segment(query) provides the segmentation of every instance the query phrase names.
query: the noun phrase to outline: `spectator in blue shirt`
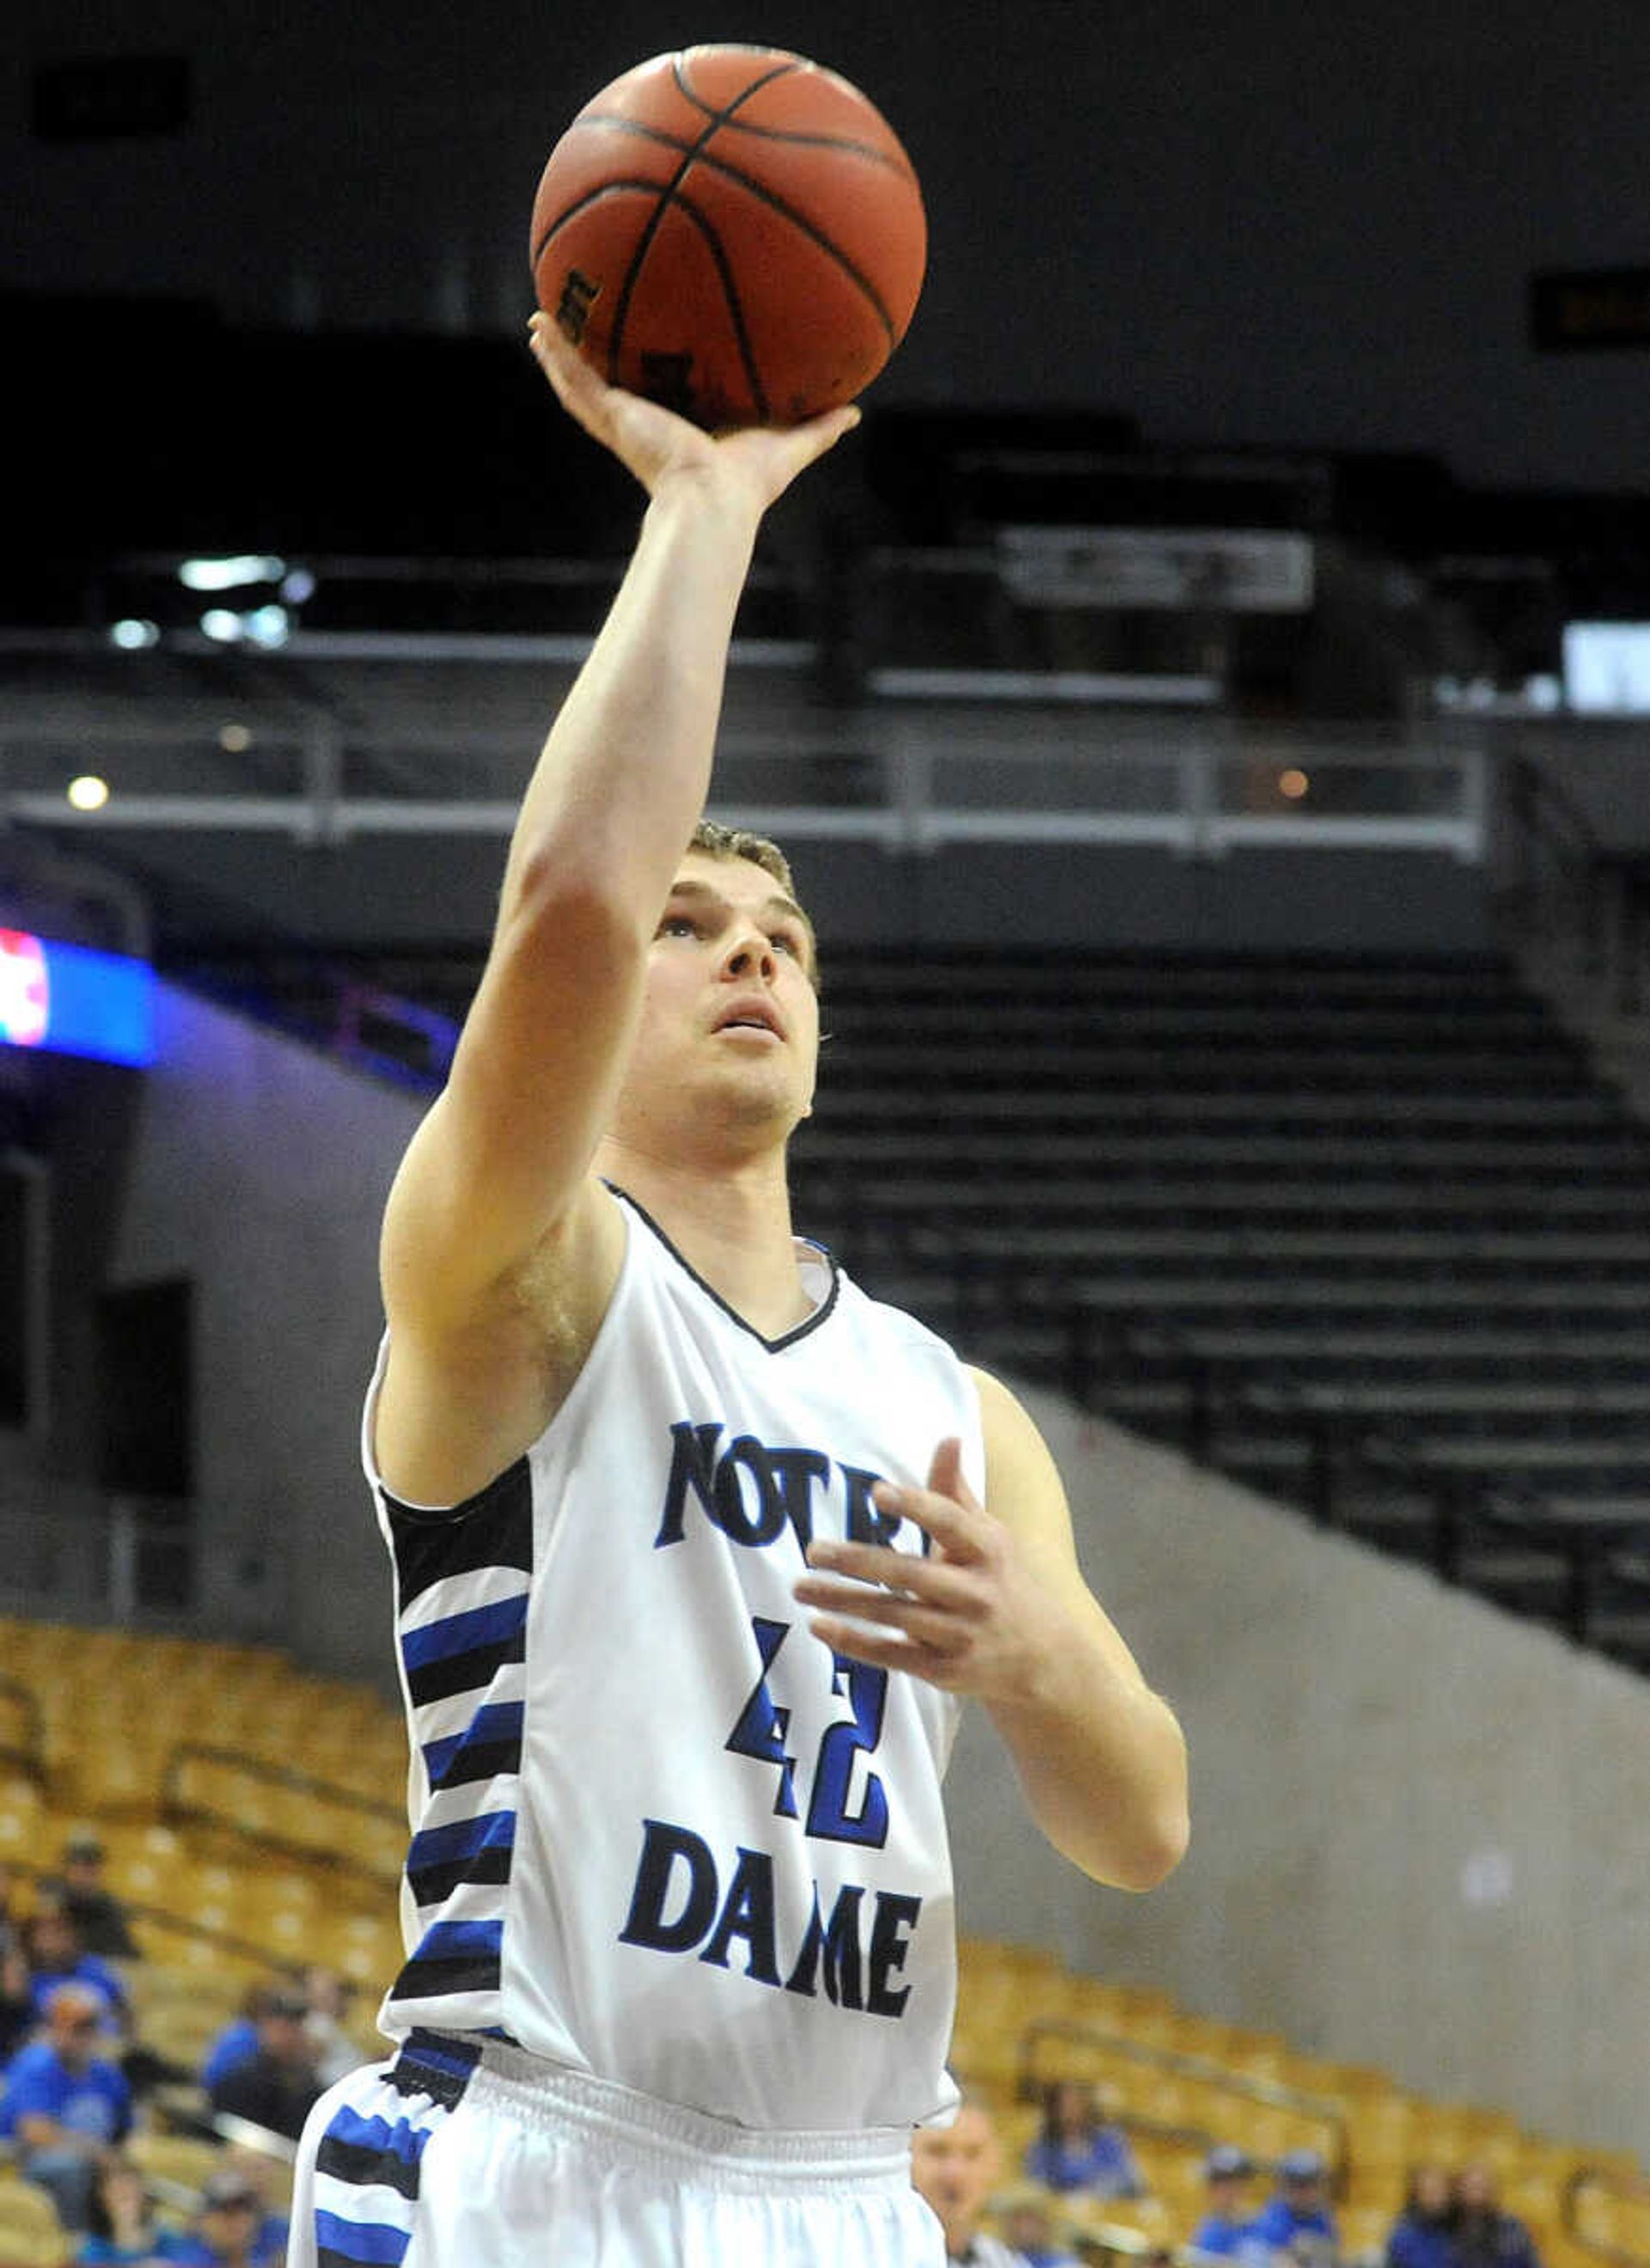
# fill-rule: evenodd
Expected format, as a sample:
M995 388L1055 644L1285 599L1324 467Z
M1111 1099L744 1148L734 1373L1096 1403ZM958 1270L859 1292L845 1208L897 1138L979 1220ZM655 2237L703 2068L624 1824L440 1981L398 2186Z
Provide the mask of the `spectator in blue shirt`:
M198 2072L200 2084L210 2094L233 2068L250 2060L258 2051L260 2044L259 2028L273 1996L274 1987L268 1983L252 1985L242 2002L240 2012L210 2041Z
M88 1987L73 1982L59 1984L48 2003L45 2036L22 2050L9 2066L0 2102L0 2131L14 2138L21 2173L51 2193L65 2228L77 2232L87 2228L96 2180L112 2149L131 2130L132 2105L129 2088L119 2068L97 2052L104 2011L99 1997Z
M1446 2167L1425 2163L1411 2169L1403 2208L1389 2232L1385 2250L1385 2268L1453 2268L1455 2209L1453 2180Z
M1136 2198L1146 2191L1126 2137L1112 2119L1116 2100L1103 2100L1099 2090L1083 2082L1060 2080L1045 2089L1042 2128L1027 2149L1023 2169L1027 2177L1055 2191L1108 2198Z
M1308 2148L1287 2152L1277 2163L1278 2187L1252 2223L1252 2236L1275 2251L1284 2253L1309 2268L1330 2268L1339 2260L1339 2232L1329 2199L1328 2169L1321 2154Z
M1194 2250L1222 2257L1257 2257L1266 2253L1266 2244L1254 2235L1254 2216L1249 2192L1254 2172L1252 2161L1240 2147L1222 2144L1210 2153L1204 2162L1206 2211L1190 2240Z
M37 1906L26 1935L32 2002L36 2021L44 2018L47 2004L58 1986L71 1981L92 1991L100 1999L108 2032L124 2036L130 2030L130 2009L126 1988L117 1971L102 1957L85 1951L77 1926L63 1906L45 1902Z
M248 2171L231 2161L214 2169L203 2185L199 2209L183 2248L175 2256L180 2268L280 2268L285 2258L288 2230L286 2222L266 2213L264 2197L257 2182Z

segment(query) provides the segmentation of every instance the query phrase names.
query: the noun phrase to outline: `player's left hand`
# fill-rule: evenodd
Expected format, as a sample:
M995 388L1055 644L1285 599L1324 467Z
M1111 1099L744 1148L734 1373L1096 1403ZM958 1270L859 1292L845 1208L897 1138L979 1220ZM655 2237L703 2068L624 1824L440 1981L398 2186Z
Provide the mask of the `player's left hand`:
M932 1550L924 1556L833 1538L815 1538L807 1554L810 1571L793 1586L798 1602L814 1610L809 1628L836 1652L875 1666L908 1671L944 1690L988 1701L1020 1702L1032 1697L1040 1672L1074 1636L1064 1609L1028 1569L1012 1529L984 1509L962 1476L960 1441L951 1438L939 1444L924 1489L878 1483L872 1498L880 1510L911 1520L931 1537Z

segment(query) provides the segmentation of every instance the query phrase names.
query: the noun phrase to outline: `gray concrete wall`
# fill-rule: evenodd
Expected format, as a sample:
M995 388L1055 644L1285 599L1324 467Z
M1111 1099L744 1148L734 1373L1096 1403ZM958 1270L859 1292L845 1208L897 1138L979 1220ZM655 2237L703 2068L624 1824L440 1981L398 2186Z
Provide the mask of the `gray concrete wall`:
M964 1929L1053 1944L1082 1970L1171 1992L1200 2014L1283 2032L1302 2050L1384 2066L1407 2085L1447 2098L1505 2104L1540 2131L1650 2151L1650 1687L1624 1671L1279 1509L1109 1425L1083 1421L1051 1395L1028 1397L1064 1471L1088 1577L1187 1727L1193 1764L1194 1828L1191 1852L1170 1883L1143 1899L1092 1887L1018 1827L1013 1767L983 1716L965 1727L949 1782Z
M196 1474L203 1518L286 1561L290 1643L313 1668L394 1684L387 1565L359 1465L357 1444L361 1401L381 1327L376 1267L378 1226L389 1182L422 1107L416 1100L174 988L158 987L158 1058L144 1084L109 1281L123 1285L187 1272L195 1282Z

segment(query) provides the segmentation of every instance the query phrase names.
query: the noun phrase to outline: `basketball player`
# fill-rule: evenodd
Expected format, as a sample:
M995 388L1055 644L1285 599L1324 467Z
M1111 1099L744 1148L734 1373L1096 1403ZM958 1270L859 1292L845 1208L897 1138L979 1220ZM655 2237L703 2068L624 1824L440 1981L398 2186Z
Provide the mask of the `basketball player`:
M910 2184L910 2134L955 2100L944 2068L954 2003L953 1899L939 1783L961 1696L978 1697L1011 1748L1035 1822L1095 1879L1144 1889L1177 1861L1186 1830L1182 1736L1079 1577L1057 1472L1021 1409L912 1320L872 1302L790 1228L784 1146L810 1105L819 1031L813 933L779 852L754 838L701 830L732 622L762 512L856 416L717 438L600 380L535 318L534 350L564 406L631 470L651 498L625 581L529 781L508 857L492 949L444 1093L416 1133L390 1194L381 1243L387 1334L367 1405L363 1447L394 1568L400 1653L412 1744L403 1918L409 1955L384 2006L397 2058L331 2089L308 2124L295 2199L293 2268L405 2261L408 2268L918 2267L944 2259L939 2225Z

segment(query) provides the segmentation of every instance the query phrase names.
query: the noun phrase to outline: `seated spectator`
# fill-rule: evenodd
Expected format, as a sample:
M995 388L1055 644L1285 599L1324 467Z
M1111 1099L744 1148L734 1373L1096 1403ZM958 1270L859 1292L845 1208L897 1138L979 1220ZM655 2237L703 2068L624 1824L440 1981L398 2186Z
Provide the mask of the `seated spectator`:
M41 1884L35 1909L24 1934L30 1974L30 1992L35 2021L43 2017L47 2002L59 1985L73 1981L98 1996L107 2032L122 2036L130 2032L130 2006L124 1984L114 1968L101 1956L87 1952L55 1885Z
M1211 2151L1204 2162L1206 2208L1190 2241L1194 2250L1226 2258L1264 2256L1266 2243L1254 2235L1254 2216L1249 2195L1254 2171L1252 2161L1241 2149L1225 2144Z
M306 2003L289 1989L271 1991L256 2021L257 2045L252 2056L233 2065L207 2093L213 2113L237 2117L295 2140L299 2137L309 2110L323 2091L317 2076L314 2051L306 2028Z
M996 2216L1005 2245L1031 2268L1079 2268L1075 2256L1057 2241L1054 2217L1047 2198L1035 2191L1021 2191L999 2199Z
M1448 2169L1437 2164L1423 2164L1411 2169L1402 2209L1389 2232L1384 2254L1386 2268L1454 2268L1453 2238L1455 2213L1454 2185Z
M305 2024L313 2050L318 2080L324 2089L360 2066L365 2058L361 2048L345 2029L345 2018L355 1987L335 1970L316 1963L304 1971L302 1992L308 2011Z
M209 2175L184 2247L174 2256L181 2268L279 2268L285 2257L287 2228L284 2220L271 2224L260 2184L242 2165L227 2161ZM272 2225L279 2233L271 2240Z
M1338 2228L1330 2203L1328 2169L1320 2154L1308 2148L1288 2152L1277 2162L1277 2189L1251 2225L1251 2237L1274 2252L1285 2254L1306 2268L1335 2268L1340 2251Z
M35 2022L27 1961L20 1930L12 1915L12 1876L11 1868L0 1860L0 2066L5 2063Z
M87 1953L113 1961L139 1958L139 1948L132 1937L123 1905L107 1886L103 1874L106 1854L103 1843L90 1829L75 1830L64 1844L60 1858L61 1875L60 1901L78 1932L82 1948Z
M224 2152L223 2166L225 2172L233 2172L253 2187L259 2199L260 2213L251 2246L254 2268L285 2268L291 2226L287 2215L269 2210L269 2185L273 2169L271 2159L255 2150L230 2147Z
M210 2094L232 2069L253 2058L259 2047L258 2024L269 2004L280 1987L266 1983L251 1985L243 1999L240 2011L210 2043L198 2073L199 2083Z
M1042 2127L1027 2150L1023 2169L1028 2177L1054 2191L1108 2198L1137 2198L1146 2191L1125 2135L1113 2122L1117 2099L1080 2081L1059 2080L1045 2089Z
M980 2224L999 2169L1000 2157L994 2121L983 2104L964 2100L951 2125L917 2127L912 2139L912 2182L942 2226L949 2268L1025 2268L1024 2260L1002 2242L983 2232Z
M161 2228L155 2221L152 2199L140 2170L119 2154L110 2156L102 2165L91 2208L88 2235L74 2256L74 2268L155 2268L155 2264L176 2263L186 2257L186 2240L180 2232Z
M47 2005L45 2036L22 2049L7 2070L0 2105L0 2132L15 2140L20 2172L51 2193L65 2228L78 2233L87 2228L99 2173L112 2150L131 2130L131 2090L117 2066L98 2052L105 2014L99 1997L81 1984L60 1983Z
M1522 2221L1500 2208L1497 2179L1493 2169L1479 2161L1462 2167L1455 2178L1452 2268L1541 2268L1532 2235Z

